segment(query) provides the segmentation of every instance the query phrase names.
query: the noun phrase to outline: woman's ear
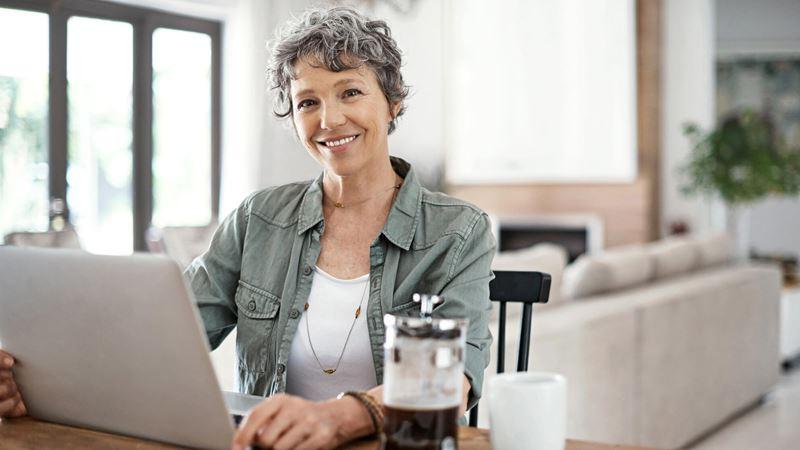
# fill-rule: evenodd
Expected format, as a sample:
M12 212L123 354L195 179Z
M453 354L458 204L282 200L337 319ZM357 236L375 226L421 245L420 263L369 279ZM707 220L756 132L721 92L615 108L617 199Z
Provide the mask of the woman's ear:
M391 119L394 120L397 118L400 111L402 107L402 101L398 101L391 105L390 111Z

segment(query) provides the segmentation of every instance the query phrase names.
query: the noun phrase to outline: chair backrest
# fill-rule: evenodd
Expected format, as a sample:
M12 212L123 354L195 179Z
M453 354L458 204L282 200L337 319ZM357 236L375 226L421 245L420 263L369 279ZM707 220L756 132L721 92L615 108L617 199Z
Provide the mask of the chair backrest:
M503 373L505 364L506 312L507 303L522 303L522 312L520 330L519 350L517 361L517 371L527 371L529 358L532 316L532 303L546 303L549 298L551 279L550 275L545 273L528 271L494 271L495 277L490 283L490 300L499 303L498 332L497 373ZM477 426L478 416L478 405L475 405L470 412L469 426Z
M7 245L27 247L43 247L54 248L81 249L81 245L76 231L72 227L68 227L60 231L32 232L16 232L10 233L4 236L4 243Z
M173 226L161 228L152 228L148 230L147 242L148 248L151 252L165 253L176 261L183 269L187 266L198 256L205 252L208 248L213 235L219 225L215 221L206 226Z

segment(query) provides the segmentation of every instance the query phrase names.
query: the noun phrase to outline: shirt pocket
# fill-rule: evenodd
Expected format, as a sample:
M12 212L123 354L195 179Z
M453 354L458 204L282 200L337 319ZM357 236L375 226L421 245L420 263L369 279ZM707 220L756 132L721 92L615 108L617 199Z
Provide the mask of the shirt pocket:
M412 300L398 305L393 305L388 312L389 314L401 316L418 316L420 312L420 304Z
M271 366L270 362L276 346L275 339L275 331L280 305L280 298L266 291L239 280L235 298L238 312L237 331L237 358L240 365L251 371L264 372Z

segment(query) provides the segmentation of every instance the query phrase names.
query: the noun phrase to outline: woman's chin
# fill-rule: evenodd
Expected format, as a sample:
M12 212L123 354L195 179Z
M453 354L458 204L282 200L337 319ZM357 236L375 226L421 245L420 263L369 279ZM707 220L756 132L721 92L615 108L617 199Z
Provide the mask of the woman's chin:
M337 176L342 177L347 177L355 175L361 172L361 164L354 164L343 161L328 161L325 165L325 169L330 173Z

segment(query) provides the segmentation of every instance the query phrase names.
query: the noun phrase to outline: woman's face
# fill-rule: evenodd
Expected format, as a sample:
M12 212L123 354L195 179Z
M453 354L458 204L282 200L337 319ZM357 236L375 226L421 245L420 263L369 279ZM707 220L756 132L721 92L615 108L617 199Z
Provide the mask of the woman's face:
M379 165L388 157L388 127L393 115L373 70L364 64L358 68L334 73L322 67L314 67L303 59L294 64L296 79L291 81L294 127L302 143L313 157L328 170L339 176L348 176Z

